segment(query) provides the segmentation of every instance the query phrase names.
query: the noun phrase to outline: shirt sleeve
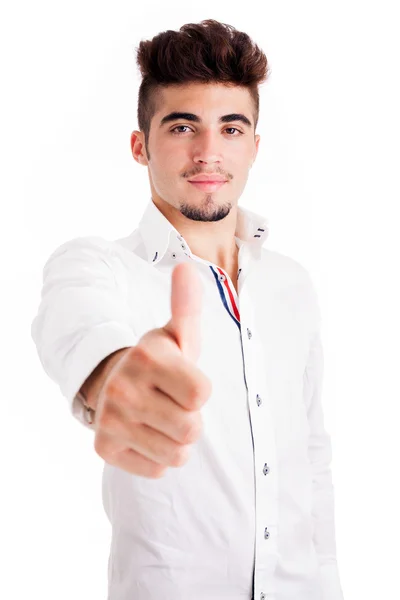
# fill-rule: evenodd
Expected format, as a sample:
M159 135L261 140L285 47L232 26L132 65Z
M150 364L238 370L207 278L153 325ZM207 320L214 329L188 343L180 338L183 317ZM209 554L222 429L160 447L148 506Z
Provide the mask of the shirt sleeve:
M320 600L343 600L343 594L339 574L336 555L336 546L334 504L334 490L331 470L332 450L330 436L326 430L324 424L322 397L324 358L321 331L321 315L315 288L311 282L312 301L316 318L312 334L308 359L304 375L304 399L306 404L309 428L308 454L312 470L313 482L313 503L312 514L314 526L313 539L320 567L320 575L323 594Z
M67 399L72 415L87 428L94 430L96 425L90 423L87 411L77 393L85 380L94 369L104 358L118 349L136 345L138 341L138 337L133 329L130 311L126 298L123 278L125 274L120 258L113 248L113 243L102 238L93 236L75 238L66 242L57 248L46 261L43 270L43 283L39 307L36 315L31 324L31 335L36 347L40 361L46 373L59 387L63 396Z

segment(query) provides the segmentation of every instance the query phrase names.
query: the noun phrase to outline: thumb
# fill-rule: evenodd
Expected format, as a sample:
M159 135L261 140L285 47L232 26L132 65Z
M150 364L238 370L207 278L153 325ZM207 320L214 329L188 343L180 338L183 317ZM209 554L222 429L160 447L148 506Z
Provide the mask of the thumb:
M184 355L188 358L196 362L200 353L200 320L202 305L202 286L200 278L195 266L188 263L181 263L175 267L172 273L171 300L171 310L172 316L170 320L164 328L169 334L173 336Z

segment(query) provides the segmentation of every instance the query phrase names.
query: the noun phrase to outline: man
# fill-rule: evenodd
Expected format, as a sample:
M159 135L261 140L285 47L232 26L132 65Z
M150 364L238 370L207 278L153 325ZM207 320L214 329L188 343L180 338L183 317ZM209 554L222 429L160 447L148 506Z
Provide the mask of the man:
M94 449L105 461L103 477L105 510L113 527L109 567L109 600L222 600L342 600L336 557L330 439L324 428L321 396L323 364L318 299L308 272L296 260L262 247L269 233L265 218L237 205L256 155L261 137L255 134L258 117L258 84L267 78L267 58L247 35L212 19L163 33L139 45L138 61L143 77L139 93L138 118L140 129L131 134L132 157L147 169L152 194L138 227L127 237L112 241L93 236L69 240L56 249L45 264L42 300L31 329L43 366L69 400L73 416L95 432Z

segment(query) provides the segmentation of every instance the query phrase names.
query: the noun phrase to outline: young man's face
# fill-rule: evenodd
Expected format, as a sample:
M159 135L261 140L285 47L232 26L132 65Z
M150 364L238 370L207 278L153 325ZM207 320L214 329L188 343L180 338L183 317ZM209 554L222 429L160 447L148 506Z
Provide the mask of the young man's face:
M131 140L133 154L138 162L148 166L152 198L158 204L165 202L192 220L215 221L224 218L232 207L236 206L245 186L251 166L257 155L260 136L254 134L254 104L247 88L218 84L191 83L162 89L158 109L152 118L148 143L149 158L144 147L144 134L133 133ZM204 189L189 182L194 176L201 174L216 174L224 177L227 181L214 190ZM187 116L176 117L163 123L163 119L174 112L189 113L196 116L199 120L192 120ZM224 122L218 120L227 115L234 115ZM250 124L242 121L238 115L242 115ZM135 145L137 138L143 145Z

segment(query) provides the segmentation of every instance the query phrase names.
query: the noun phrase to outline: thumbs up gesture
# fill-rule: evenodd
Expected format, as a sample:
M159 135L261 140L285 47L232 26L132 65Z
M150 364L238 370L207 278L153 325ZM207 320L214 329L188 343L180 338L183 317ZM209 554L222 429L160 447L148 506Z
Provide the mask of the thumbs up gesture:
M196 365L200 352L200 326L202 294L201 281L194 265L182 263L176 266L172 274L171 301L171 319L165 326L149 331L141 338L136 346L120 350L118 359L109 371L98 393L96 407L94 448L96 452L107 462L128 472L150 478L160 478L169 466L178 467L186 463L190 455L190 445L200 438L202 427L200 410L211 394L211 382Z

